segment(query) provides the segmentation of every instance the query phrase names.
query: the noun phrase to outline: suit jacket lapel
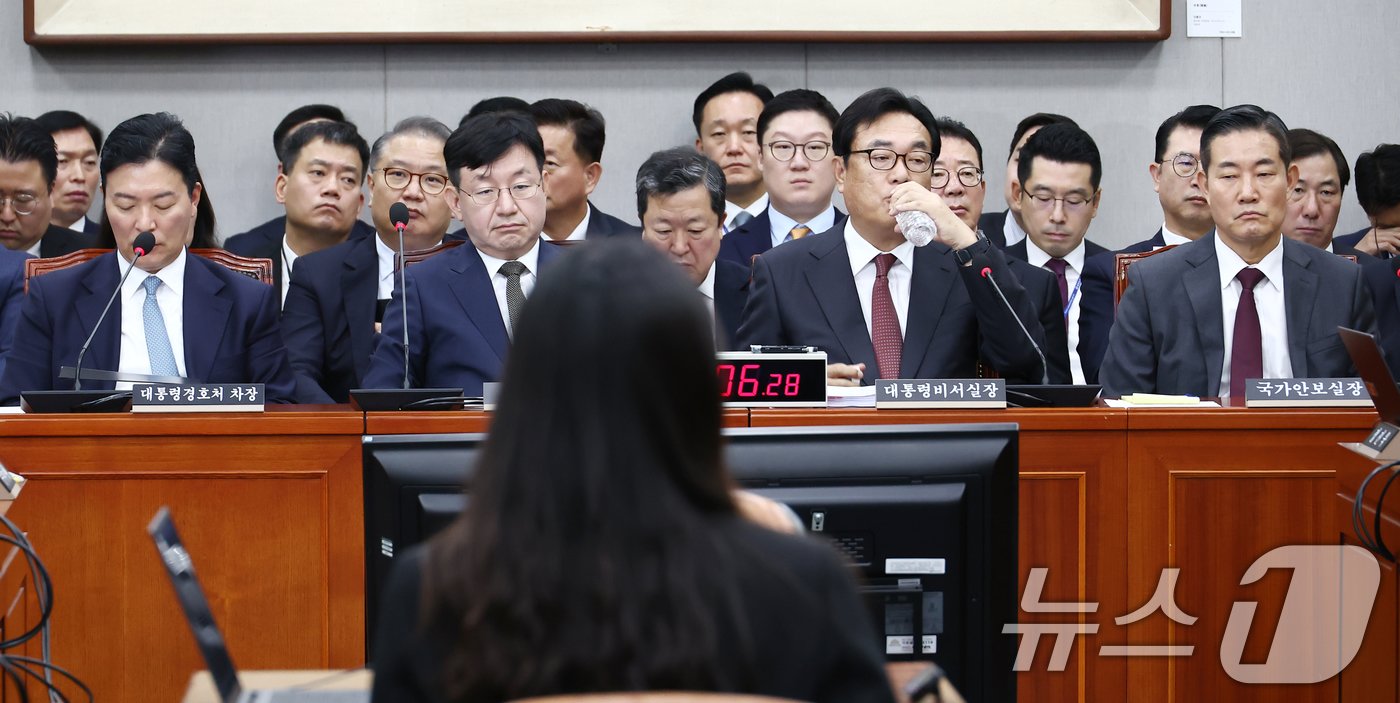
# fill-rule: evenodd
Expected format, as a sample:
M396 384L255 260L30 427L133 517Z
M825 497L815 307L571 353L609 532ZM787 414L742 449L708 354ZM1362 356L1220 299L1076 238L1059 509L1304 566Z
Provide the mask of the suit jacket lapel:
M1313 307L1318 298L1318 275L1309 270L1310 260L1297 249L1288 239L1283 242L1284 268L1284 299L1290 360L1293 376L1300 378L1306 377L1308 367L1306 355L1308 333Z
M948 249L941 244L914 248L915 265L912 276L908 309L906 316L901 362L901 377L917 377L921 362L933 340L934 328L946 306L951 285L959 282L951 257L946 255Z
M119 294L101 327L97 326L102 310L120 279L114 253L98 257L95 261L95 271L81 280L86 292L74 300L75 313L80 323L80 330L86 333L97 330L83 364L83 368L117 371L120 355L120 335L123 301ZM83 386L87 388L103 387L112 388L114 383L107 381L84 381ZM74 358L61 360L63 364L71 365L76 362L76 354L80 346L74 348ZM141 275L133 271L132 276Z
M232 303L228 298L225 285L208 267L214 265L207 263L200 257L187 252L183 316L186 376L193 382L202 382L208 378L214 362L218 356L227 329Z
M347 255L341 275L341 282L343 313L348 326L356 376L363 379L367 373L375 339L374 323L379 283L378 260L374 236L361 239Z
M809 285L829 325L835 334L844 354L853 364L866 363L866 378L877 378L879 373L872 342L864 319L842 236L832 237L821 247L814 247L810 254L817 259L805 273Z
M452 256L456 259L450 266L455 275L450 277L449 286L463 309L501 361L507 356L509 340L490 277L480 257L469 241L455 249L438 256ZM546 245L541 245L541 257L540 268L544 266L544 249ZM419 290L420 305L424 295L432 292Z
M1186 260L1190 267L1183 276L1183 283L1193 310L1196 330L1204 357L1208 395L1218 396L1224 358L1223 320L1219 266L1214 247L1214 235L1200 239L1188 253Z

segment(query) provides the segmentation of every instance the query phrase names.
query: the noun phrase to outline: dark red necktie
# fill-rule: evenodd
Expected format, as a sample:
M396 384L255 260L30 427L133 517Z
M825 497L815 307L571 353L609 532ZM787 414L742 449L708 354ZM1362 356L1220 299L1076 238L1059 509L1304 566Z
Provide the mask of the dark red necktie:
M1230 365L1230 396L1240 402L1244 399L1248 378L1263 378L1261 328L1254 292L1255 288L1265 277L1262 271L1254 268L1244 268L1236 276L1242 287L1235 317Z
M1068 306L1068 296L1069 294L1066 274L1067 262L1060 258L1052 258L1045 263L1045 267L1054 273L1056 276L1061 297L1061 308Z
M879 377L883 379L900 379L902 348L902 333L890 291L888 273L897 260L893 254L883 253L875 257L876 272L872 300L872 339L879 371Z

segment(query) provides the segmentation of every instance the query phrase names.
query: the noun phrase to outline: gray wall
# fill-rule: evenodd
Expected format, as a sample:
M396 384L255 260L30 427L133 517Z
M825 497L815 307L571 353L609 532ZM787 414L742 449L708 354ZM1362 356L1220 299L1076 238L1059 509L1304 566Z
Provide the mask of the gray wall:
M594 200L603 209L635 221L630 180L641 160L655 149L694 141L688 115L694 95L720 74L744 68L777 90L806 86L823 92L840 108L866 89L887 84L922 96L936 112L964 120L984 141L989 180L988 209L1001 209L1003 169L1011 130L1022 115L1041 110L1070 114L1096 138L1104 157L1104 202L1089 236L1106 245L1124 245L1149 236L1162 220L1147 172L1154 130L1163 118L1188 104L1256 102L1279 113L1290 126L1312 127L1336 139L1350 159L1383 141L1400 141L1395 115L1400 113L1394 66L1400 65L1400 44L1392 39L1400 20L1400 5L1390 0L1319 3L1306 0L1246 0L1244 39L1186 39L1185 0L1175 0L1174 36L1166 42L1147 44L842 45L814 44L252 47L115 49L33 49L21 40L21 2L0 2L0 66L5 67L0 110L32 115L57 107L79 110L107 128L136 113L166 109L182 116L195 136L207 186L220 218L220 235L235 234L279 213L271 192L276 167L270 143L270 130L290 107L309 102L338 103L370 139L403 116L425 112L453 125L468 106L484 97L509 93L523 98L572 97L597 106L609 120L604 179ZM1366 218L1349 193L1338 232L1360 229Z

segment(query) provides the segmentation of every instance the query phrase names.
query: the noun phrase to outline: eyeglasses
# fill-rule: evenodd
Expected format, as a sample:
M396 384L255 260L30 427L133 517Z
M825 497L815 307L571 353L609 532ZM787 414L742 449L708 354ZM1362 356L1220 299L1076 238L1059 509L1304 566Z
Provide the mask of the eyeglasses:
M933 154L925 151L911 151L905 154L899 154L891 149L877 148L876 149L852 150L851 154L865 154L873 168L884 171L892 170L899 160L903 160L907 171L921 173L931 170L934 160Z
M1194 176L1200 167L1198 158L1185 152L1181 152L1170 158L1160 161L1159 163L1171 162L1173 171L1181 178L1188 178Z
M1077 213L1090 203L1090 198L1078 193L1072 193L1063 197L1057 197L1044 193L1028 193L1024 194L1030 198L1033 205L1044 211L1052 211L1057 201L1061 202L1066 212Z
M810 162L820 161L828 155L830 148L830 143L818 141L814 141L798 144L788 141L775 141L768 145L769 150L773 157L779 161L786 162L790 161L795 157L797 150L801 149L804 156Z
M983 178L983 170L968 166L958 169L956 173L959 183L968 188L973 188L980 184ZM939 189L946 187L949 183L953 172L939 168L934 168L930 184L932 188Z
M32 214L35 210L39 199L35 196L26 194L20 194L10 197L0 196L0 212L3 212L7 204L12 207L17 215L26 216Z
M505 188L484 188L469 192L461 189L457 189L467 196L475 204L483 206L497 202L502 192L509 192L512 199L517 201L532 198L540 192L542 183L531 183L518 184Z
M397 168L378 169L383 175L385 185L394 190L402 190L408 187L414 177L418 177L420 188L426 195L437 195L442 193L448 185L448 176L436 173L417 173Z

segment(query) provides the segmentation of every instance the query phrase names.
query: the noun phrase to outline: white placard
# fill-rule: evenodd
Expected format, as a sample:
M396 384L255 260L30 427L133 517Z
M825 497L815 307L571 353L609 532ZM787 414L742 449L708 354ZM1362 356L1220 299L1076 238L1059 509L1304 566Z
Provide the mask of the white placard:
M944 558L905 558L903 559L886 559L885 573L889 575L908 574L945 574L946 562Z
M1242 38L1242 0L1188 0L1187 37L1214 38Z

